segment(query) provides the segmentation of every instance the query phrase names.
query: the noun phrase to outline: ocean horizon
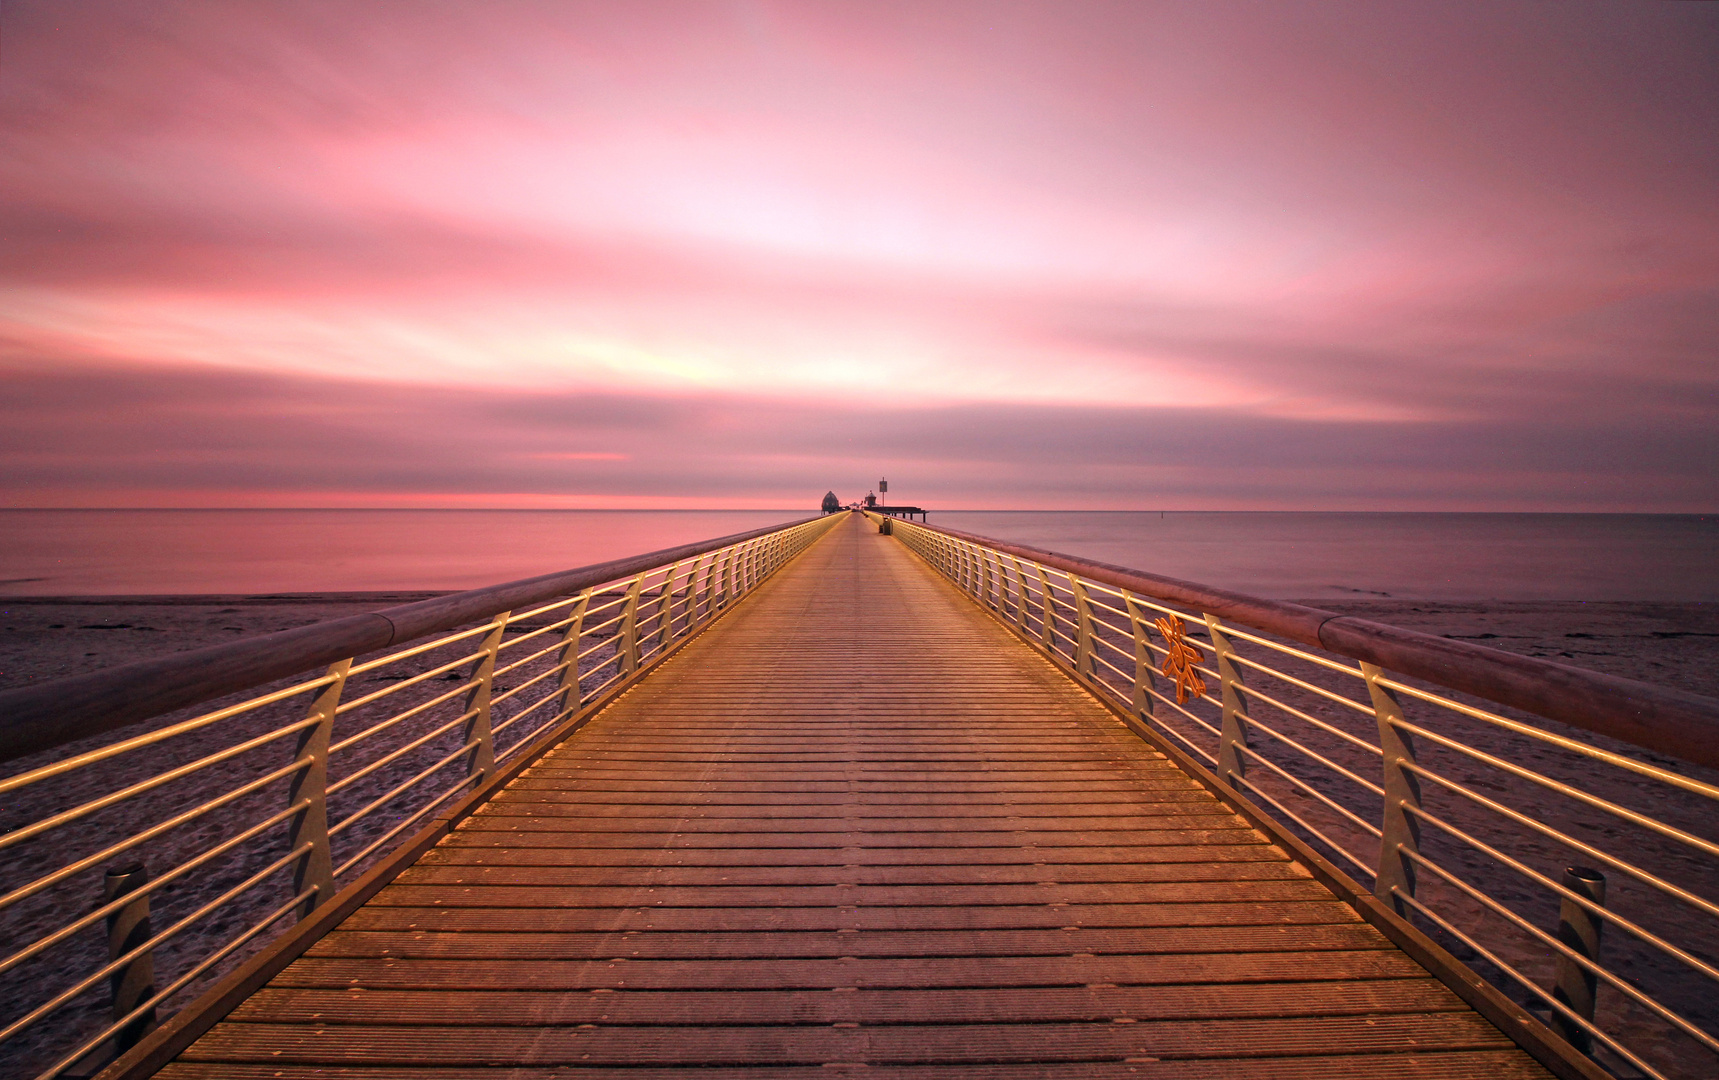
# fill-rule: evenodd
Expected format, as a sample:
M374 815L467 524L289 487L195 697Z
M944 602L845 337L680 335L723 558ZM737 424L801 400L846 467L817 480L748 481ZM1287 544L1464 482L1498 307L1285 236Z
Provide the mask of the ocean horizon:
M1555 600L1708 602L1719 600L1719 515L1689 514L1301 511L931 511L932 524L1267 597L1295 599ZM315 593L465 589L575 567L812 516L792 509L656 510L198 509L3 509L0 517L0 594L16 596Z

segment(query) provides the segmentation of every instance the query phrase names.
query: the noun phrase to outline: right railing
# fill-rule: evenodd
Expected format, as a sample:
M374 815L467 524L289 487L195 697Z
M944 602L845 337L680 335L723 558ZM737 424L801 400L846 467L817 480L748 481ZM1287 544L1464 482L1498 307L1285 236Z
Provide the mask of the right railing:
M952 531L891 520L886 528L971 596L1089 687L1335 863L1357 883L1544 1020L1557 1033L1617 1076L1719 1076L1719 786L1719 701L1280 602L1270 601Z

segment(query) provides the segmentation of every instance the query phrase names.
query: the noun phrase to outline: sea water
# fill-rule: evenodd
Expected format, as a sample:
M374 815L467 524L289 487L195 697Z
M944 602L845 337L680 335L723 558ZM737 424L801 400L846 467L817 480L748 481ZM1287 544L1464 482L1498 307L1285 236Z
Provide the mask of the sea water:
M1373 513L933 511L930 523L1267 597L1313 599L1382 597L1439 600L1719 600L1719 517L1696 515ZM575 567L808 517L807 510L708 511L270 510L0 510L0 595L247 594L464 589Z

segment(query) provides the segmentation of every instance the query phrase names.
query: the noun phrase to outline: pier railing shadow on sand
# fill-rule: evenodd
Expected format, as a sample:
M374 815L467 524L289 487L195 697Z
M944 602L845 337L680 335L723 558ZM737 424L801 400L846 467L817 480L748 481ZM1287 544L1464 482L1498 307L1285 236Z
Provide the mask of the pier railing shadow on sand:
M1479 1008L1526 1008L1558 1039L1618 1076L1711 1075L1719 1064L1719 701L1288 604L875 515L875 521L1267 834L1374 925ZM0 753L16 771L0 782L5 832L0 835L0 979L0 1058L15 1075L91 1075L134 1047L173 1045L173 1027L224 1011L270 975L269 953L330 929L523 770L848 515L842 513L0 693Z

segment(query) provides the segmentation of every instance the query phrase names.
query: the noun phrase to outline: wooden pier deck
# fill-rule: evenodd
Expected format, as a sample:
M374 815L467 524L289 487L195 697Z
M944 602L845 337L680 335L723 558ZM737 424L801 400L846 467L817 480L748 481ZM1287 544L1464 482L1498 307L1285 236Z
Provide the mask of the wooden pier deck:
M1244 821L897 544L854 515L533 768L167 1066L163 1078L436 1077L826 1077L846 1067L874 1077L1546 1077L1546 1071Z

